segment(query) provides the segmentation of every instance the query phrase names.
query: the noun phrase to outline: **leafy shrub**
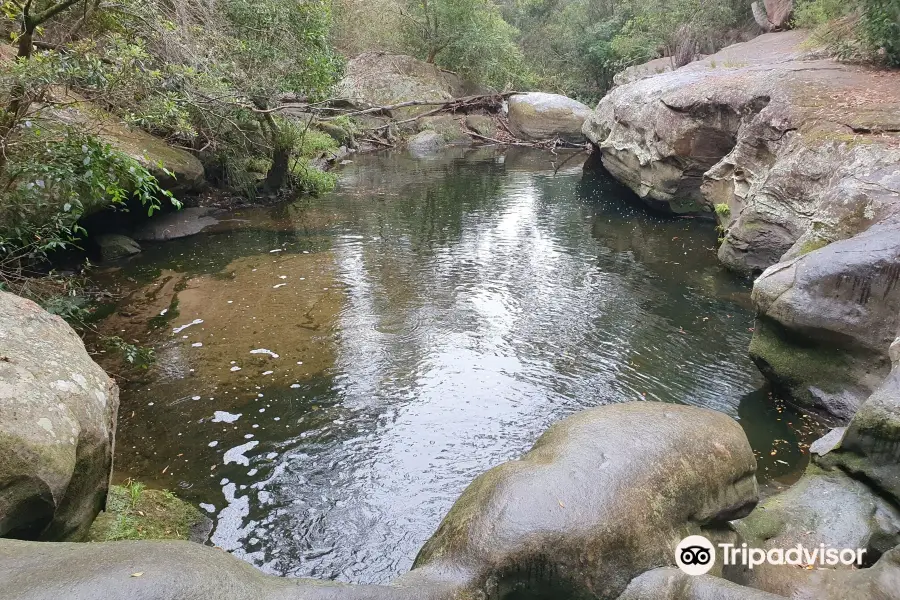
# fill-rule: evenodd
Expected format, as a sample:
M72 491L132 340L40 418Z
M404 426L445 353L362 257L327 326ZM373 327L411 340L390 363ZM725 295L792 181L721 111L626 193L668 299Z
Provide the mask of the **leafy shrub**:
M794 26L813 30L812 40L824 46L834 56L840 60L855 62L873 62L895 67L900 66L900 0L799 0L795 5Z

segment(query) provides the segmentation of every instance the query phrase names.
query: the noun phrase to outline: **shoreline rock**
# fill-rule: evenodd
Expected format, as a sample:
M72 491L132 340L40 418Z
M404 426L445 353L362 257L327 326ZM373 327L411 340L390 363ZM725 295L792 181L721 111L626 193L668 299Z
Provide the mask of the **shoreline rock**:
M717 256L727 268L745 275L762 274L756 282L753 297L759 316L750 353L764 374L802 405L828 412L846 421L889 371L887 348L900 323L900 169L900 72L868 69L821 58L804 46L807 33L796 31L763 35L676 70L644 78L611 90L584 125L584 133L601 152L603 166L651 206L677 214L714 215L724 233Z

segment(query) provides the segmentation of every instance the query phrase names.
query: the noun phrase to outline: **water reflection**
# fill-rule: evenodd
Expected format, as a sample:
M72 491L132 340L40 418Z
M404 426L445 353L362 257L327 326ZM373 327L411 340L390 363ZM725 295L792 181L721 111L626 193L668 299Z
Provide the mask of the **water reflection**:
M747 284L728 275L715 262L715 234L708 223L656 218L633 204L612 181L582 177L579 163L541 153L486 150L416 162L400 154L360 157L344 171L339 191L325 198L272 208L243 210L212 233L151 248L114 277L119 282L134 280L134 292L105 327L157 344L162 361L147 383L124 389L117 461L118 470L181 489L216 517L212 542L276 574L383 583L406 568L455 498L475 475L526 450L549 424L582 408L635 399L685 403L717 409L740 419L760 457L763 474L782 477L798 470L811 427L800 417L788 421L764 391L747 354L752 325Z

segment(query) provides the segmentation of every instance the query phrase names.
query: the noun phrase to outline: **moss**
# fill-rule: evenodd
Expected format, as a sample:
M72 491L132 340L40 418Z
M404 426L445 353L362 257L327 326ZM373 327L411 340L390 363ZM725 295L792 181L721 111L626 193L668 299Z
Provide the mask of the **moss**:
M853 369L845 354L822 346L802 345L799 340L792 340L781 326L764 318L757 319L750 347L751 357L766 377L779 387L789 392L794 400L805 406L817 406L818 402L809 390L812 385L828 393L838 393L843 390L843 383L852 379L846 374Z
M821 238L816 237L811 239L804 242L800 249L800 255L804 255L822 248L827 246L830 242Z
M169 491L148 489L138 482L130 482L125 485L114 485L110 487L106 510L97 517L89 531L88 541L146 540L153 539L186 540L191 538L192 530L206 521L206 517L195 507L179 499Z

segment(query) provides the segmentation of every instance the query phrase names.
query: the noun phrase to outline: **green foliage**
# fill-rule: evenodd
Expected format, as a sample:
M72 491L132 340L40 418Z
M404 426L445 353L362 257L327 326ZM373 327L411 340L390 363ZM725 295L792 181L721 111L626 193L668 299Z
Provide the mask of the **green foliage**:
M129 480L123 485L110 485L105 511L98 516L88 534L89 542L156 539L189 539L192 527L203 521L204 517L198 509L179 499L169 491L149 489L142 483Z
M900 0L799 0L795 5L794 26L813 29L813 40L825 46L832 55L841 60L856 62L871 62L893 67L900 67Z
M124 361L133 367L141 369L148 369L156 360L154 349L136 345L128 342L117 336L105 336L100 340L108 350L120 353Z
M715 204L714 209L716 214L725 217L729 216L731 211L729 205L726 203Z
M489 84L499 88L520 87L530 82L530 75L525 67L522 52L515 42L518 31L504 20L496 4L491 0L406 0L401 8L404 18L402 32L406 47L414 54L428 62L433 62L473 80Z

